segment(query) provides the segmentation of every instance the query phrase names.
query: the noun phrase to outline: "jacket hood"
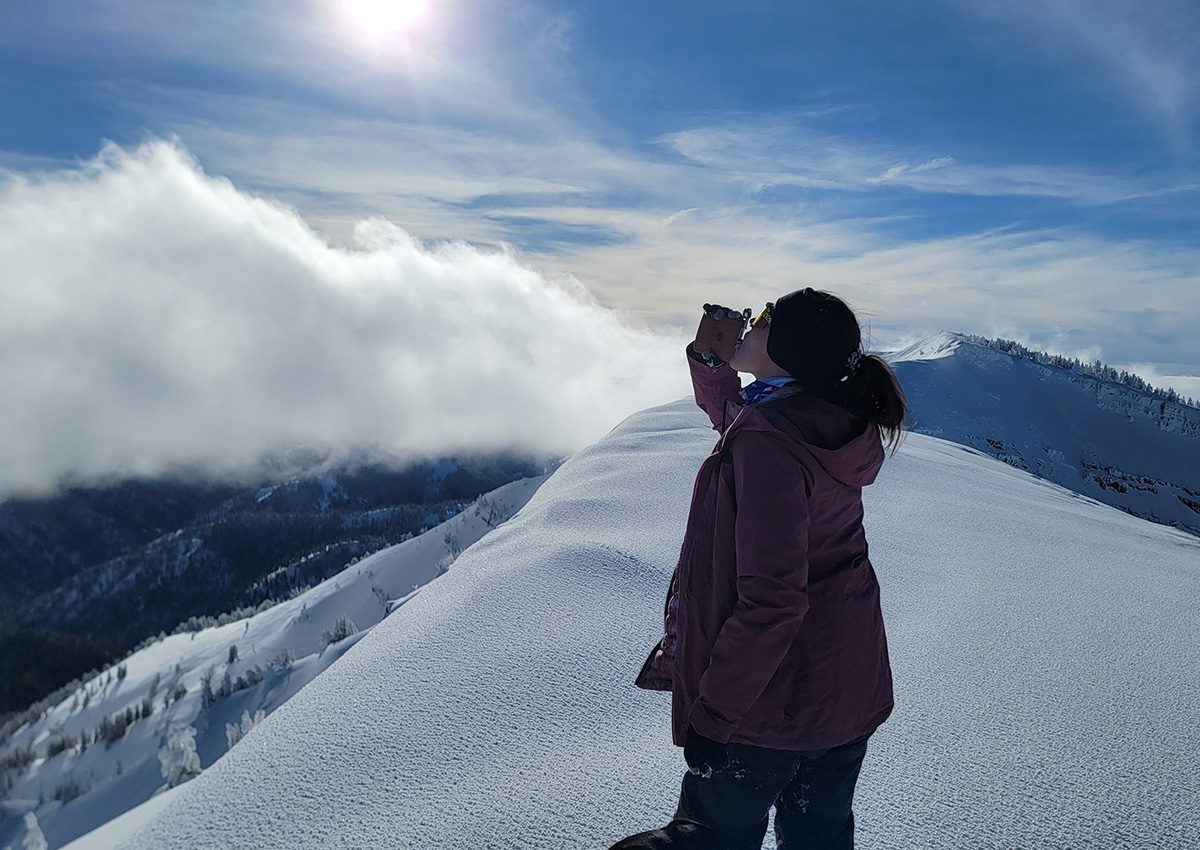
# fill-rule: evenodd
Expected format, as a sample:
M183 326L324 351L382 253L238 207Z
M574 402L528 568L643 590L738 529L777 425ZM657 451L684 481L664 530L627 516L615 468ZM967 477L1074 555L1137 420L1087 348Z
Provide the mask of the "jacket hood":
M810 454L831 477L845 485L860 488L874 483L885 456L879 429L867 421L813 394L786 385L761 405L744 407L731 428L775 431L794 441Z

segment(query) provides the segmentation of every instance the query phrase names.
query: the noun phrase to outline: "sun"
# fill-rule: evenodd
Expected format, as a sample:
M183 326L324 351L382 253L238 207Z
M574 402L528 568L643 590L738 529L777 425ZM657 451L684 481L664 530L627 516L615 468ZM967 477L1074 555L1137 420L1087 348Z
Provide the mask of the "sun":
M341 5L344 13L354 27L371 36L382 36L408 30L421 16L425 10L426 0L342 0Z

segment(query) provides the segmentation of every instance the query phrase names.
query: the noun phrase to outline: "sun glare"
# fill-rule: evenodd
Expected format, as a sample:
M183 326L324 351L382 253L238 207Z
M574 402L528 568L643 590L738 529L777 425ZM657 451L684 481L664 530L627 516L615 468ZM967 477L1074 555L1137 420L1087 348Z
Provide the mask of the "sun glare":
M358 29L371 36L382 36L407 30L420 18L425 9L426 4L425 0L342 0L342 7L350 22Z

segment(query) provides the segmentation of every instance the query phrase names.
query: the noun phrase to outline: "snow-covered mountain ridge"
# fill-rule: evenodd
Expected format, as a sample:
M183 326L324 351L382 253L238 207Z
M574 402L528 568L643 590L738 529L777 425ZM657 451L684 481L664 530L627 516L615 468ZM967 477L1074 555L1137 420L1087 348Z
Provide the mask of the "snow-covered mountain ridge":
M7 713L20 712L76 678L123 655L143 641L186 622L283 599L338 572L346 563L401 541L444 520L480 496L508 482L546 472L546 460L500 455L408 462L358 454L328 456L291 477L232 483L205 479L198 470L186 478L121 481L71 487L50 496L13 498L0 502L0 720L0 742L9 727Z
M1133 386L1000 350L959 335L944 332L889 356L913 409L913 430L966 445L1075 491L1147 519L1200 534L1200 410Z
M165 790L159 755L175 728L195 729L196 769L209 767L252 727L259 712L269 716L388 614L413 598L425 584L450 569L455 557L519 510L544 480L545 476L509 483L477 500L471 507L424 534L369 556L294 598L268 608L246 619L196 631L175 634L149 644L90 681L15 734L0 749L0 776L7 799L3 809L14 816L32 810L51 848L56 848ZM22 821L19 817L0 823L0 847L4 847Z
M971 334L963 334L944 331L887 356L899 359L933 359L951 354L963 341L1044 365L1065 369L1081 375L1127 386L1156 398L1195 409L1200 409L1200 400L1186 397L1173 389L1156 387L1137 374L1114 368L1098 360L1090 362L1029 348L1014 341L1001 338L989 338Z
M198 778L189 783L122 846L126 850L263 850L267 848L597 848L670 818L684 762L670 742L668 697L636 690L631 681L661 629L662 601L678 551L695 471L716 437L691 399L639 413L563 464L515 518L463 553L453 569L388 618ZM1200 712L1200 622L1200 541L1186 533L1144 522L955 444L913 433L865 494L867 529L881 586L897 689L897 711L873 738L855 802L860 842L881 850L1000 848L1156 850L1193 847L1200 832L1200 736L1194 720Z

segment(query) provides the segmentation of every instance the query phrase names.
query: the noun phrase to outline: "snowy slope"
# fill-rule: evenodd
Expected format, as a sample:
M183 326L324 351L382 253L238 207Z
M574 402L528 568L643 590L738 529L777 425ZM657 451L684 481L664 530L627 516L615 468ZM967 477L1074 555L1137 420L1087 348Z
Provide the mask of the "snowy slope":
M562 466L515 518L464 553L452 571L388 618L184 790L125 845L130 850L273 848L603 848L625 834L665 822L672 812L683 760L669 741L667 696L634 689L631 679L660 631L661 601L678 551L692 478L716 437L689 400L638 413ZM882 586L897 685L897 712L872 740L856 806L862 847L878 848L1185 848L1200 837L1200 676L1200 624L1200 541L1190 535L1131 517L957 445L914 434L867 492L868 529Z
M1085 375L1070 369L1036 363L944 332L890 356L913 410L916 431L966 445L1080 493L1148 519L1200 533L1200 410L1164 400L1128 386Z
M196 750L205 769L227 752L226 723L241 723L242 712L271 714L392 611L414 598L421 588L450 566L455 556L518 511L546 478L542 477L508 483L477 500L473 506L423 534L370 556L294 598L245 619L202 631L169 636L135 653L120 663L126 675L110 669L45 714L39 722L18 731L9 746L30 744L42 756L15 777L9 809L33 808L50 847L54 849L114 818L165 789L158 754L171 727L191 725L196 731ZM103 719L148 703L154 708L148 717L136 720L110 747L98 741L81 752L77 743L81 733L92 733ZM360 632L327 647L324 635L346 616ZM52 757L44 758L50 738L69 737L77 744ZM214 699L205 707L203 678L210 669ZM11 840L12 818L0 825L0 848ZM52 799L58 790L73 788L65 802ZM231 664L231 646L238 652ZM172 697L181 686L186 693Z

